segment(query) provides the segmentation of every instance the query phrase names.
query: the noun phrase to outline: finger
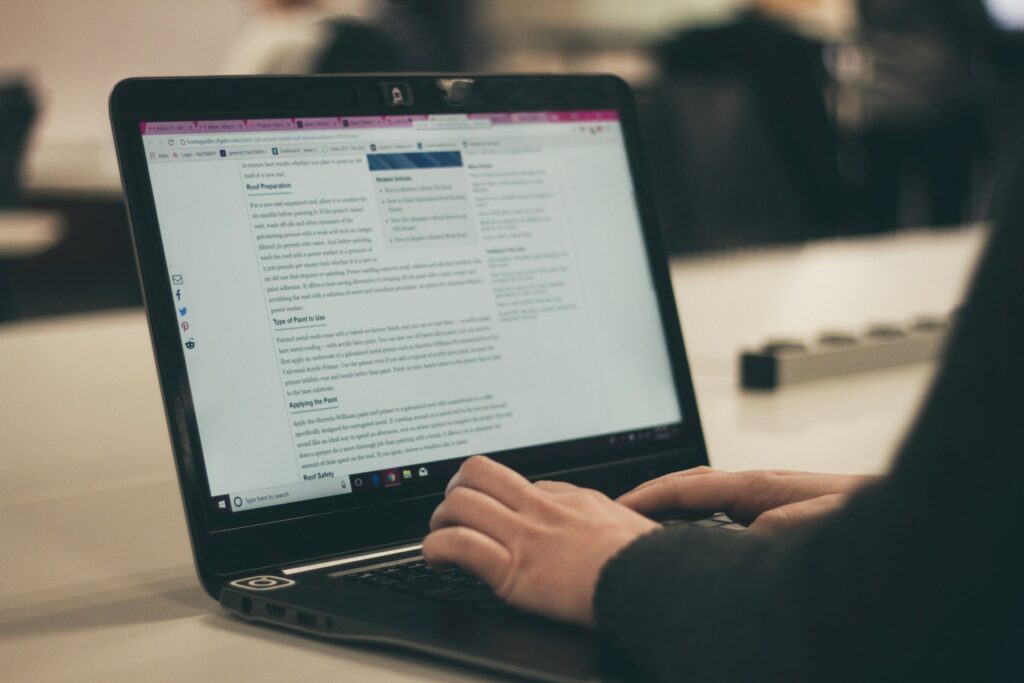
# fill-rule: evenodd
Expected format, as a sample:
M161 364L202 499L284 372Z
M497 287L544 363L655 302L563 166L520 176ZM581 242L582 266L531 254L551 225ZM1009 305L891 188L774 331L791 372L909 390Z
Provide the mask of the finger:
M440 529L431 533L424 539L422 551L425 558L430 565L454 564L481 578L493 588L500 587L506 579L511 568L512 556L508 549L493 539L475 530L464 527L455 526Z
M543 480L534 483L535 487L543 491L551 493L562 493L576 491L579 487L566 482Z
M845 493L834 493L777 507L760 514L749 528L761 531L776 531L788 528L814 520L832 513L844 506L849 496Z
M636 491L642 490L649 487L657 485L667 479L673 479L677 478L710 474L716 473L716 470L707 466L699 466L697 467L671 473L642 483L623 495L628 495Z
M504 542L517 527L516 513L487 494L465 487L457 487L448 493L445 499L435 510L430 521L430 530L438 530L446 527L461 526L480 532L500 542Z
M538 491L521 475L489 458L482 456L473 456L464 462L458 471L448 484L446 495L457 487L470 488L486 494L513 510L520 510L530 500L538 496Z
M744 484L741 478L732 473L724 472L704 472L702 477L679 473L654 480L650 486L627 493L618 499L619 503L642 514L648 514L669 510L676 510L698 512L729 512L734 508L739 497L743 493Z

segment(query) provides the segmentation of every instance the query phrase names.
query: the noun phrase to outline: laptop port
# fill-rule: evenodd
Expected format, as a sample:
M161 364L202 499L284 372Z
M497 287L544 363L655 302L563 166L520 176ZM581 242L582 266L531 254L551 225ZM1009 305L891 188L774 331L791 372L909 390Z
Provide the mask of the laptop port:
M316 620L315 616L305 612L299 611L296 616L297 624L306 628L316 628Z
M269 603L265 605L266 612L269 616L281 619L285 618L287 612L286 608L275 604L269 604Z

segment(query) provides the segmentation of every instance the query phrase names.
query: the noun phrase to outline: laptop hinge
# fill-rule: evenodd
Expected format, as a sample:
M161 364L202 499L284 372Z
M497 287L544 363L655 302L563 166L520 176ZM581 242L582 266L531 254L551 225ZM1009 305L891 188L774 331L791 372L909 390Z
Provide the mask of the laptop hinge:
M329 568L338 567L353 564L419 551L423 546L419 543L367 553L329 560L283 569L282 573L287 576Z

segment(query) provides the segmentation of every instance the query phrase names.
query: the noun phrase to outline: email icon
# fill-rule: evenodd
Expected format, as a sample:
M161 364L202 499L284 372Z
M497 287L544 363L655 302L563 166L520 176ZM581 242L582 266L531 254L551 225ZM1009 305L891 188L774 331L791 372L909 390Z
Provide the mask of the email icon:
M180 285L183 284L183 276L179 274L173 274L172 277L172 284L176 285Z

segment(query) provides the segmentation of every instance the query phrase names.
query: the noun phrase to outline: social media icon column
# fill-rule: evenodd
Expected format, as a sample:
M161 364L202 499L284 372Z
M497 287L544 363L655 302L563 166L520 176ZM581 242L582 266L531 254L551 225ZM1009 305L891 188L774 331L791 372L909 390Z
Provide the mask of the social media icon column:
M194 360L199 357L197 351L198 345L192 320L191 311L185 287L186 283L184 273L172 269L171 276L171 289L176 315L176 321L182 341L186 360Z

